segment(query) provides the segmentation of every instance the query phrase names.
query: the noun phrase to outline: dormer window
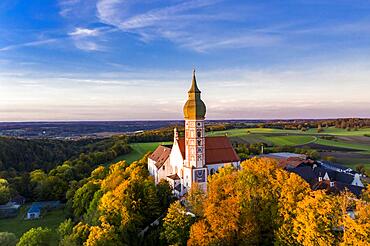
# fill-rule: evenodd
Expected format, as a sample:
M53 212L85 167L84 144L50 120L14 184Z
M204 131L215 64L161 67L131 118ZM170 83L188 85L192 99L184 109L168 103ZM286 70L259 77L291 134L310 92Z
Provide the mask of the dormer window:
M330 182L330 187L334 187L334 182Z
M318 177L318 181L321 182L322 181L322 177Z

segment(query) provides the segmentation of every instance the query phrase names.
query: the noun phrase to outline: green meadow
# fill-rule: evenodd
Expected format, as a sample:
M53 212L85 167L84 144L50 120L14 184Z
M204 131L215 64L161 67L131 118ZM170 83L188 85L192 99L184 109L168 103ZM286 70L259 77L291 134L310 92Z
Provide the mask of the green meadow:
M21 207L21 208L19 213L17 217L13 218L1 219L0 222L0 232L7 232L14 233L18 239L27 231L32 228L39 227L47 227L52 230L52 236L49 241L52 242L52 245L58 245L58 240L57 229L62 221L64 221L65 217L64 209L59 209L43 213L42 218L33 220L23 220L30 205L25 205Z

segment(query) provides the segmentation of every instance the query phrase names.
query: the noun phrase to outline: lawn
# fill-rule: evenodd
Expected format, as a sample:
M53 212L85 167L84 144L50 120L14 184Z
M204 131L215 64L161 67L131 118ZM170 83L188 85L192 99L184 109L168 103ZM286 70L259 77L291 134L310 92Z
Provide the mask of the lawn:
M154 151L159 145L164 144L172 144L172 142L150 142L146 143L134 143L129 145L132 147L132 151L128 154L119 156L116 159L109 163L110 164L115 163L119 161L125 160L127 163L131 163L135 161L140 159L148 152Z
M31 220L25 220L23 219L30 205L26 205L21 207L20 212L18 216L14 218L0 219L0 232L10 232L15 234L19 239L23 234L23 233L34 227L47 227L52 230L53 234L50 240L54 245L58 245L58 238L56 230L61 222L65 219L64 209L60 209L51 211L43 214L41 219Z

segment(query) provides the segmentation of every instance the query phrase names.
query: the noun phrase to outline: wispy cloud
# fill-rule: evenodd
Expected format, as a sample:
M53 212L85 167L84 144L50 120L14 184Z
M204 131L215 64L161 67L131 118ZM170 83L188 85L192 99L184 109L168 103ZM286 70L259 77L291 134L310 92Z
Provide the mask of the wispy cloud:
M24 47L32 47L46 45L57 42L59 40L55 38L49 38L51 39L46 39L35 41L22 43L18 44L10 45L0 48L0 52L3 51L7 51L16 49Z
M81 50L90 52L91 51L102 51L106 49L102 45L98 44L98 40L96 38L103 34L103 30L105 29L99 28L85 28L77 27L72 31L67 34L71 37L76 48L77 48Z
M156 40L167 40L180 47L201 52L206 52L223 49L237 49L261 47L274 48L278 47L303 48L320 44L320 40L315 41L315 35L336 36L340 35L348 37L348 33L363 35L369 32L369 22L365 20L341 20L336 20L321 22L309 19L299 20L292 20L288 17L281 18L279 11L263 3L251 3L220 0L159 0L153 1L115 0L91 0L88 5L84 0L61 0L62 15L77 19L84 15L91 22L99 22L123 32L136 34L141 41L147 43ZM94 41L93 37L96 33L89 29L81 28L69 34L91 36L90 43ZM272 19L276 18L278 20L268 23L261 21L260 14L271 15ZM304 43L305 38L310 41ZM300 2L296 5L305 3ZM77 48L82 46L76 45Z
M59 13L62 16L66 16L72 11L73 11L76 5L76 4L81 2L81 0L59 0L59 4L61 9Z
M252 30L241 31L236 29L231 29L220 34L216 27L220 21L237 21L249 14L244 12L244 15L232 14L226 11L225 13L216 12L211 8L215 8L223 1L217 0L194 0L178 2L166 1L162 1L162 7L152 8L142 12L138 12L130 11L136 7L144 4L133 1L107 0L97 0L97 16L103 23L114 26L126 32L130 32L138 34L144 42L148 42L154 39L166 39L180 46L202 52L213 49L254 47L265 46L272 46L280 42L279 38L265 33L256 32Z
M94 29L84 28L76 27L75 30L67 34L71 35L69 36L78 37L93 36L97 36L99 35L99 31L98 29Z

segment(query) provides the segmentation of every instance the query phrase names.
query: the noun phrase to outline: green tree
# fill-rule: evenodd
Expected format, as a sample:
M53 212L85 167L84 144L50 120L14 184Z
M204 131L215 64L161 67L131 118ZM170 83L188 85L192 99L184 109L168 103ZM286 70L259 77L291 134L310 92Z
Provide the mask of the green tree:
M23 234L18 243L17 246L53 246L50 242L50 238L52 234L51 230L47 228L37 227L39 228L33 228Z
M72 234L73 230L73 223L71 219L67 219L60 224L58 228L59 244L59 246L70 246L72 243L70 239L70 235Z
M163 211L166 210L174 199L174 197L172 193L172 190L167 180L162 179L157 185L156 187L157 189L157 196L159 201L159 205Z
M10 199L11 193L9 185L7 180L5 179L0 179L0 204L4 204L8 202Z
M95 192L99 190L100 188L100 182L92 180L92 181L87 182L87 183L77 190L73 198L73 203L72 207L74 212L75 217L80 217L84 215L87 211L89 209L90 203L93 200Z
M189 231L191 226L194 222L195 218L188 214L185 208L181 205L179 201L176 201L169 206L168 212L165 218L164 217L163 232L161 233L161 237L167 240L168 244L175 245L185 245L189 237Z
M3 246L15 246L17 243L17 236L16 238L15 234L7 232L0 232L0 245Z

